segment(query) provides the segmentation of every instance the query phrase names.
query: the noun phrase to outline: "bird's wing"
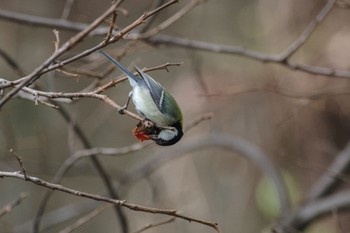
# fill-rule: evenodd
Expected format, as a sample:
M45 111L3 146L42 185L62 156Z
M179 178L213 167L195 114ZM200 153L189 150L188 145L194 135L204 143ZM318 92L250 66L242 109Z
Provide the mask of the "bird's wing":
M145 81L146 85L150 92L152 98L154 102L160 111L164 114L171 118L174 122L178 121L182 122L182 114L180 109L176 101L161 85L148 75L141 70L136 66L135 68L143 80Z
M165 108L164 104L166 96L164 95L166 94L164 89L161 85L148 75L136 66L135 67L136 69L139 74L143 79L145 81L146 85L150 92L152 98L154 102L160 111L165 114L170 114L167 112L165 112Z

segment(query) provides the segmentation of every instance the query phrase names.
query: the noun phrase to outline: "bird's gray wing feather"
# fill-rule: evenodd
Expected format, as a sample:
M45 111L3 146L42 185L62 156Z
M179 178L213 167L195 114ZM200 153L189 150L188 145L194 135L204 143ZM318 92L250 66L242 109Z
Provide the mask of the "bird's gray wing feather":
M152 98L154 102L160 111L165 114L170 114L164 110L166 110L166 109L164 105L166 96L165 93L164 89L161 85L148 75L136 66L135 67L137 71L143 79L145 81L146 85L150 92Z

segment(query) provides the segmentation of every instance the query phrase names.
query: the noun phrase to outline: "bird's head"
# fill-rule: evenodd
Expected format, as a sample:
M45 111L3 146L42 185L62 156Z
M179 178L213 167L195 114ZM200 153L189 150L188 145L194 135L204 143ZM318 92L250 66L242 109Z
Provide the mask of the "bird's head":
M150 138L156 142L156 144L163 146L168 146L173 145L179 141L182 137L183 135L183 131L181 122L178 122L171 126L175 129L164 129L160 130L159 134L157 135L153 138Z
M170 126L172 127L165 128L161 128L154 125L153 123L146 120L147 121L140 121L136 128L133 129L133 133L136 138L141 142L147 140L152 140L156 142L156 144L163 146L169 146L174 144L178 142L182 137L184 133L183 132L182 125L181 121L172 125Z

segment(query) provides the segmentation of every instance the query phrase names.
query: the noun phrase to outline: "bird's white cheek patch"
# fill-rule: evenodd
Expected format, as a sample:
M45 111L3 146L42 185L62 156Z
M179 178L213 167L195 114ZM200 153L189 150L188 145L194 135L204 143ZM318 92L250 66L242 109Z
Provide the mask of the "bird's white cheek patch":
M174 138L179 133L176 131L167 130L163 130L159 133L158 138L160 138L164 140L168 141Z

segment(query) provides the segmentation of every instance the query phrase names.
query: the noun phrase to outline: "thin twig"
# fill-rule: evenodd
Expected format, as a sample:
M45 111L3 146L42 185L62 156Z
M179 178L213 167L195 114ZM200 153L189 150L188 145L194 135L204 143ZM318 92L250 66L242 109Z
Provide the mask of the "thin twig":
M113 87L119 83L125 80L127 80L127 78L124 74L123 78L118 79L116 80L112 80L108 83L103 85L104 86L98 87L95 91L95 93L99 94L103 92L108 89L108 88ZM166 63L158 66L147 68L143 68L142 70L143 72L147 72L151 71L164 69L168 71L168 67L173 66L179 66L183 63ZM137 73L138 72L134 72L135 76Z
M140 37L141 38L148 38L153 36L164 30L174 23L178 20L195 7L201 3L205 1L206 0L193 0L190 2L180 10L163 22L152 29L148 31L141 34Z
M57 19L37 16L10 11L0 9L0 17L1 19L26 25L41 27L45 27L50 29L57 28L55 29L66 30L75 32L79 32L87 28L89 24L74 22L64 19ZM108 31L110 27L98 27L93 30L90 34L97 35L105 35Z
M158 35L153 37L146 40L145 41L151 44L156 45L160 45L175 46L217 53L236 55L242 56L259 61L264 62L276 63L286 67L292 70L299 70L299 71L316 75L329 76L344 78L350 78L350 71L332 68L316 66L301 64L294 62L290 61L282 62L281 58L282 58L279 54L275 54L271 55L256 51L247 49L243 47L239 46L224 45L196 40L194 40L166 35ZM134 37L134 35L127 37L130 39ZM135 38L139 37L135 34Z
M187 124L184 128L184 132L186 132L190 129L196 126L200 123L204 121L212 119L214 115L214 114L210 112L208 113L204 113L199 115L194 119Z
M148 29L156 19L159 14L156 14L149 18L149 19L143 26L139 31L141 33L142 33L148 30ZM161 6L165 1L166 0L157 0L153 1L152 7L149 9L155 9Z
M66 20L69 16L72 8L72 6L74 2L74 0L66 0L63 11L62 12L61 19L62 19Z
M93 202L89 199L81 199L83 200L73 202L69 204L63 205L57 208L51 210L46 213L42 216L40 228L40 232L47 232L47 230L53 227L58 225L62 227L64 225L61 223L67 223L67 221L71 221L72 219L76 219L88 212L89 212L98 207L102 203ZM33 228L33 226L35 219L32 218L25 221L15 225L12 232L28 232L28 228L29 229ZM118 232L124 233L123 228ZM104 195L109 195L106 191ZM123 209L123 207L118 206L118 208Z
M157 13L170 6L176 3L178 3L178 0L170 0L170 1L148 12L144 13L145 17L146 17L145 19L149 18L150 17L151 17Z
M54 42L55 49L54 52L56 53L58 51L60 43L59 31L55 29L54 28L53 32L55 36L56 40Z
M321 197L322 197L331 191L338 183L339 179L336 179L348 170L350 166L350 141L346 146L335 158L332 164L330 164L323 175L312 185L310 190L307 195L307 201L311 201L316 200Z
M69 233L75 230L84 224L91 220L112 205L108 204L104 204L99 206L92 211L86 215L80 218L72 224L58 232L60 233Z
M175 218L171 218L157 223L149 224L138 230L133 233L140 233L152 228L153 228L163 225L173 222L177 219Z
M110 27L106 37L104 40L106 44L107 44L110 39L112 36L113 31L115 28L115 24L117 17L117 13L115 10L112 15L112 18L110 22Z
M29 196L29 194L24 192L22 192L15 200L7 204L3 207L0 210L0 217L1 217L11 212L13 209L14 208L20 204L21 204L22 201Z
M288 60L306 41L314 31L316 28L330 12L334 6L337 0L329 0L321 10L316 16L316 17L311 20L308 25L304 30L299 36L297 39L295 39L289 47L281 53L279 55L281 63Z
M199 96L212 97L216 97L232 95L237 95L244 94L252 92L266 92L275 94L280 95L284 97L291 98L300 99L317 100L326 97L340 95L345 95L350 94L349 87L344 85L332 86L327 86L323 88L319 88L314 90L309 90L306 92L302 92L294 88L288 88L271 83L262 84L258 83L243 83L245 84L240 84L227 87L227 88L203 94L199 94Z
M16 154L13 149L10 149L10 153L15 157L20 167L22 174L23 174L25 179L27 178L26 169L24 167L22 158L18 155L17 156L17 152Z
M80 69L75 67L71 67L65 66L59 69L62 71L66 71L65 72L78 74L79 76L90 77L95 79L99 79L100 80L105 78L104 74L90 70L86 69Z
M27 87L23 87L21 91L16 94L16 97L23 98L21 99L29 100L35 102L36 106L39 103L41 103L50 107L52 107L57 108L57 107L53 102L49 103L49 98L41 96L37 93L38 90ZM73 101L71 100L66 98L62 99L63 98L54 99L55 103L60 102L66 103L70 103ZM1 79L0 77L0 83L7 83L10 81L3 79Z
M0 49L0 55L12 69L18 76L23 76L24 74L24 72L13 58L11 58L9 54L7 54L4 50ZM1 86L0 88L1 90Z

